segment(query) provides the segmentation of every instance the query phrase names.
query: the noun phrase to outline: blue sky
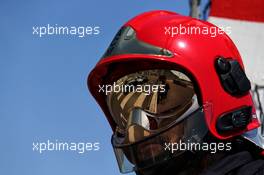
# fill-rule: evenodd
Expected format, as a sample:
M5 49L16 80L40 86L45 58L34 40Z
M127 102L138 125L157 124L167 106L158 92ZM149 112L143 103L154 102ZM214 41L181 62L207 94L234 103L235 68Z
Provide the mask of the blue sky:
M53 175L57 174L72 175L99 175L103 174L112 175L117 175L119 172L110 142L112 132L102 112L88 91L86 83L87 75L97 62L106 49L115 34L122 24L132 17L144 11L160 9L169 10L188 15L189 11L188 1L170 0L165 1L135 0L131 1L117 0L113 1L101 0L80 0L60 1L48 0L44 1L32 0L25 1L4 0L0 2L0 122L0 174L11 175ZM83 38L72 36L48 36L40 38L32 34L32 26L44 26L48 24L66 26L100 26L100 34ZM74 152L46 152L40 154L32 150L32 142L56 141L55 140L67 142L100 142L100 150L81 154Z

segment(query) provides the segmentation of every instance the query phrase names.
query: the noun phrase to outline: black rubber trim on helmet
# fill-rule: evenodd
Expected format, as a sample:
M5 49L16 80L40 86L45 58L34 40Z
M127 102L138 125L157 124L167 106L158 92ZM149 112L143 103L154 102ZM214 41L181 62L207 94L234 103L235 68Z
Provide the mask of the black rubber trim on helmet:
M127 54L141 54L156 55L160 55L164 56L171 57L173 56L172 52L166 49L155 46L149 44L139 40L136 35L136 33L134 29L128 26L125 26L120 29L116 35L105 53L102 58L103 58L116 55Z

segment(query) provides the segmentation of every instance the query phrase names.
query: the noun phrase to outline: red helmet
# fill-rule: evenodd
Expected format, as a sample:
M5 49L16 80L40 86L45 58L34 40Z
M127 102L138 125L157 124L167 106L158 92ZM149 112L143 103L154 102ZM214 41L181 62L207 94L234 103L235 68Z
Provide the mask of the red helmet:
M226 139L241 134L259 127L259 123L255 114L255 110L250 92L250 83L245 73L241 57L236 47L229 37L221 30L210 23L166 11L150 11L142 14L128 21L118 32L100 61L91 72L88 79L88 85L90 91L104 112L114 132L112 142L121 172L138 171L168 160L172 157L176 157L180 152L174 154L162 149L161 145L169 141L178 143L182 140L186 143L190 141L199 143L208 131L218 139ZM109 85L122 87L128 85L134 87L139 84L143 87L153 87L156 82L158 91L147 95L143 93L127 91L123 88L121 93L111 92L104 93Z
M89 75L88 82L89 90L103 110L113 130L116 128L116 124L108 108L105 95L99 92L100 85L110 83L125 75L138 71L156 68L163 69L176 69L180 68L192 78L196 85L199 103L203 105L212 104L210 114L205 113L205 119L209 130L216 138L223 139L238 135L258 127L259 123L255 115L255 110L250 92L250 84L245 74L241 57L236 47L230 38L218 28L210 23L184 16L168 11L151 11L139 15L127 22L120 30L117 34L106 52ZM214 36L209 34L214 30L217 30ZM189 33L192 31L196 33Z
M244 67L239 52L230 38L221 30L210 23L166 11L150 11L135 17L122 26L102 58L91 72L88 79L89 90L103 110L114 132L112 141L121 172L126 172L148 167L147 165L167 160L171 156L161 149L156 143L160 141L165 143L167 138L178 143L181 138L187 140L191 139L202 138L206 127L212 135L219 139L226 139L241 134L259 127L259 122L255 114L255 110L250 91L250 83L244 71ZM133 95L113 93L101 93L102 87L109 84L131 84L135 86L135 82L141 84L150 83L155 80L160 85L165 84L165 91L157 96L153 95L154 101L164 101L164 96L172 102L165 105L161 102L151 104L160 110L169 107L178 109L165 114L146 107L142 99L139 105L134 105L142 98L148 98L140 93L136 94L137 98L133 98L133 105L127 99ZM188 119L182 122L181 118L186 118L190 103L194 104L194 93L197 98L202 114L194 119ZM144 149L151 142L150 152ZM175 133L180 133L182 137L175 137ZM126 104L120 102L122 97ZM126 166L126 164L133 164L133 166ZM188 78L179 78L183 75ZM117 117L123 118L120 122ZM135 131L140 129L140 134ZM153 99L149 101L149 107ZM180 121L184 124L179 125Z

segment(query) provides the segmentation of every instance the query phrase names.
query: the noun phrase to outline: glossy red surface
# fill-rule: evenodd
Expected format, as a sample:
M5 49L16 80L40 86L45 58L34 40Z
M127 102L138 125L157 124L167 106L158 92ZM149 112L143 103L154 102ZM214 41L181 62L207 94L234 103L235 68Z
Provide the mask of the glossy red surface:
M154 55L133 54L125 55L119 55L108 57L101 59L91 72L88 79L88 85L91 92L103 110L114 131L115 124L107 108L104 95L98 92L98 85L117 78L130 72L142 69L149 69L159 67L163 68L167 67L171 69L180 67L190 74L197 83L200 94L201 101L203 105L212 104L212 112L206 112L205 116L208 127L212 134L218 138L223 139L234 136L255 128L259 126L257 119L252 120L247 129L238 133L234 133L227 135L220 135L216 129L216 121L222 114L239 108L243 106L253 106L252 96L249 93L242 97L236 97L232 96L225 91L221 85L220 81L214 66L214 63L217 56L230 57L237 60L243 67L241 58L237 49L229 37L225 34L218 34L214 37L209 34L200 33L192 34L178 34L173 36L165 33L165 28L172 27L178 27L182 26L189 27L191 26L203 28L208 28L215 27L213 24L188 17L182 16L172 12L162 11L151 11L140 15L127 22L124 26L130 26L135 30L138 38L147 43L167 49L173 52L173 57L169 57ZM114 63L119 63L115 69L109 70L109 66Z

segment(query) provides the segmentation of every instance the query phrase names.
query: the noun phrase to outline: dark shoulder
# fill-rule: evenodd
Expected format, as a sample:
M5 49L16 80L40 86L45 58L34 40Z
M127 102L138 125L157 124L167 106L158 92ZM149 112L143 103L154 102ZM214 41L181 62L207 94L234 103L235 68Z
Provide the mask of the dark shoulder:
M215 162L209 167L205 170L203 171L202 175L264 175L264 161L263 157L259 155L255 155L248 151L241 151L224 157L216 162Z

